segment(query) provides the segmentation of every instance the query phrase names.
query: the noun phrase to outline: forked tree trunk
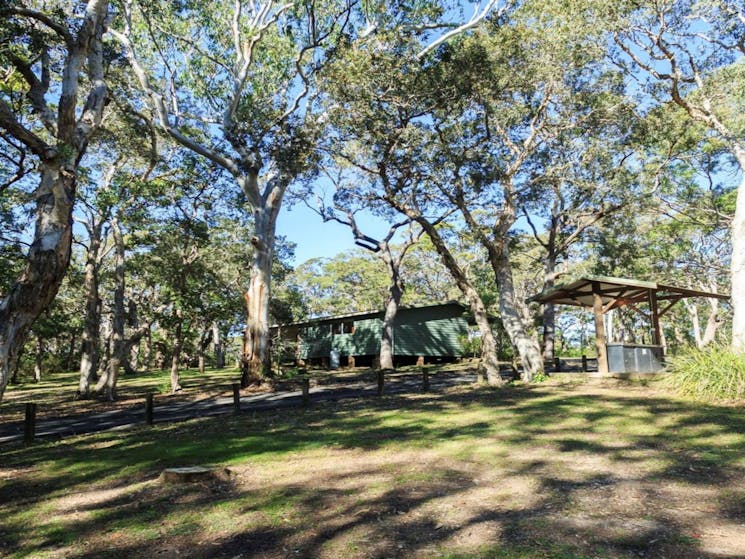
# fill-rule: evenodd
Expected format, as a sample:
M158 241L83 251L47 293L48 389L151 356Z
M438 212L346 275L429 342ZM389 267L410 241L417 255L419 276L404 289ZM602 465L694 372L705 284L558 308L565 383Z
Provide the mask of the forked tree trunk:
M470 307L481 336L481 367L486 376L488 383L494 385L505 383L500 374L497 353L497 345L488 318L488 313L481 297L451 253L435 227L425 218L418 216L410 216L418 222L427 234L441 258L444 265L451 274L459 289L463 294Z
M112 401L116 399L116 390L123 354L124 329L125 321L125 307L124 303L125 289L125 247L122 232L117 219L113 218L111 224L115 248L114 291L114 299L110 347L111 347L108 365L102 374L95 388L96 392L103 393L107 400Z
M98 373L100 344L99 337L101 323L98 273L99 263L99 256L101 244L102 223L95 223L89 230L90 235L88 251L86 259L84 280L85 308L85 316L82 337L82 347L79 374L78 396L85 398L89 397L91 380L96 377Z
M497 251L496 258L491 258L499 291L499 304L500 314L503 325L518 353L523 370L522 378L527 382L531 381L535 375L543 372L543 363L540 348L535 338L528 333L528 329L523 319L525 313L524 302L517 297L515 291L506 238Z
M470 214L463 212L473 231L479 233L479 237L489 256L490 263L494 273L499 295L499 307L502 323L513 345L517 351L523 368L522 379L529 383L535 375L543 372L543 362L539 342L530 333L524 317L529 316L525 302L517 297L514 285L509 248L509 232L516 219L514 200L514 187L510 179L504 183L504 200L501 213L497 219L490 238L477 225Z

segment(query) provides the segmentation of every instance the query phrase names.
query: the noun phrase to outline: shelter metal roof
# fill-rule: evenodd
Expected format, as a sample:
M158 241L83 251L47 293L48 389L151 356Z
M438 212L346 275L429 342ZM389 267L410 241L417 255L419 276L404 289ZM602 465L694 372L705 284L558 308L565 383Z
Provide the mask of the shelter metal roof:
M648 301L649 293L654 291L657 301L667 301L668 305L659 311L660 315L681 299L688 297L710 297L722 299L728 299L729 295L721 294L665 285L654 282L599 276L587 276L568 284L556 286L531 297L528 301L588 307L593 307L593 283L597 286L602 302L604 312L614 308Z

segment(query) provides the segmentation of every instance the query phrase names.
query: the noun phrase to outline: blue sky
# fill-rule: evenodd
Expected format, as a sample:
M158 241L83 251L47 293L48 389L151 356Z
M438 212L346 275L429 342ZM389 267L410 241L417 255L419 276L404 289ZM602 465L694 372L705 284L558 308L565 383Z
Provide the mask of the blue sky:
M302 204L295 204L291 207L287 206L282 207L277 221L277 234L283 236L296 245L294 265L298 265L312 258L323 257L332 257L339 253L356 247L351 231L348 227L335 222L324 222L320 216ZM374 237L378 236L383 237L388 231L388 225L384 222L371 216L365 216L359 215L358 223L363 233Z

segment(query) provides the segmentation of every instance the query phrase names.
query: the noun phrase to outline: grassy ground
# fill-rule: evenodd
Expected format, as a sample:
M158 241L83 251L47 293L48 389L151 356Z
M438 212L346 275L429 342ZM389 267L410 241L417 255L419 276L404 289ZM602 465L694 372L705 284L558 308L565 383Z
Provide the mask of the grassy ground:
M231 383L240 381L240 372L235 368L213 369L209 368L203 375L196 369L183 369L180 374L183 390L175 395L170 395L169 371L154 370L131 375L121 375L117 387L118 400L112 403L97 398L85 399L75 398L78 385L78 372L49 373L44 375L42 381L38 383L26 379L21 383L7 386L0 409L0 418L4 421L19 420L23 418L24 403L29 402L37 403L39 417L63 416L72 414L107 410L141 404L147 393L161 394L161 401L188 399L217 395L231 394Z
M0 556L46 558L148 557L244 558L542 558L641 557L702 558L745 557L745 419L741 408L694 404L671 397L661 389L632 384L565 383L499 389L463 387L444 392L342 402L297 410L218 418L76 438L24 448L18 445L0 447ZM186 485L166 485L157 480L164 467L200 464L226 467L232 472L228 480Z
M139 372L135 375L122 375L117 385L117 401L109 402L100 398L77 399L78 372L60 372L45 374L42 381L37 383L29 378L18 384L8 386L0 406L0 421L22 421L24 412L24 403L29 402L38 403L37 417L54 417L140 405L148 393L158 394L159 405L166 405L170 402L181 400L194 400L214 396L232 396L232 384L240 381L240 371L233 366L221 369L207 368L203 374L196 369L183 369L180 373L181 392L170 394L169 370L155 370ZM374 371L364 368L331 370L313 369L309 371L313 385L362 381L375 383ZM261 385L254 385L242 390L242 394L288 389L298 390L297 369L292 369ZM432 374L460 371L471 366L469 362L429 366ZM399 368L399 373L418 373L419 368L412 366Z

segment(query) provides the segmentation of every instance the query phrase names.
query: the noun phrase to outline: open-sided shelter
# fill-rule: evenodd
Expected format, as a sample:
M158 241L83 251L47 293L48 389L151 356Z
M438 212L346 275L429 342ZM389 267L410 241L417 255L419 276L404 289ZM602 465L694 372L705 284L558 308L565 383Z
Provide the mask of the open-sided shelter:
M620 373L653 372L661 370L664 364L663 348L661 342L660 319L677 302L686 297L710 297L722 299L729 299L726 295L661 284L654 282L599 276L582 277L569 284L553 287L527 300L545 304L570 305L592 308L596 333L596 345L599 374ZM649 321L651 329L651 344L607 343L603 315L613 309L627 306ZM640 308L643 303L646 310Z

